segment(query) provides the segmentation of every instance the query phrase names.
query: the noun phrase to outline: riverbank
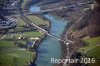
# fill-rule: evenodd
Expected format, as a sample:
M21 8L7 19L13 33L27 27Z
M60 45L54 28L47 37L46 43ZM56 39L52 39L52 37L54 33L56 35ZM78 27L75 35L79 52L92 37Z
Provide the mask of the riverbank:
M35 62L37 65L45 65L40 63L41 62L37 62L40 61L44 63L47 62L46 64L50 66L51 66L50 59L51 57L58 58L60 57L61 51L61 47L60 43L58 39L55 39L55 37L51 37L47 36L41 43L41 45L39 45L37 58ZM50 20L51 25L50 34L52 34L58 37L60 37L61 33L62 33L65 25L66 25L66 21L65 21L62 19L56 18L55 16L47 14L43 14L44 17L45 15L46 19ZM46 61L41 61L43 58L40 56L45 55L43 56L45 60ZM55 49L56 51L57 52L54 51ZM57 57L56 55L57 53Z
M46 17L33 13L35 14L33 14L29 16L34 16L39 18L43 20L45 23L46 21L46 27L42 27L45 25L41 26L40 27L37 23L36 26L37 24L40 28L41 27L46 30L48 31L50 27L50 23L48 22L49 20L45 18ZM42 36L38 38L40 39L36 41L34 45L34 48L36 52L35 59L33 59L33 63L32 64L36 61L37 53L37 49L42 41L45 39L46 35L42 33ZM28 4L28 8L29 6L33 5L32 2L27 3L32 5L29 5ZM28 14L29 10L27 10L24 9ZM32 18L28 18L32 21L34 20ZM36 19L36 21L37 21L37 20ZM34 23L34 22L33 21L33 23ZM41 22L40 21L40 23L41 23Z
M66 58L67 53L65 49L66 49L66 45L65 44L61 44L61 51L62 49L61 54L61 58L63 58L61 59ZM42 19L45 19L49 21L49 19L42 17ZM56 66L57 66L59 65L57 64L53 64ZM39 43L36 45L39 46ZM62 65L64 64L60 64L59 66ZM37 16L38 16L38 15L37 14ZM41 19L41 16L40 17ZM50 23L51 23L51 22L50 21ZM45 39L44 38L44 40L45 40ZM41 51L42 51L42 50L41 49ZM65 51L64 52L64 50L65 50ZM35 60L36 60L36 59L35 58Z
M67 26L64 33L63 33L62 37L65 41L65 39L69 39L74 41L74 45L72 45L72 48L74 48L70 50L74 51L69 53L74 53L70 56L74 58L78 56L76 56L74 55L80 54L82 59L84 57L88 58L92 58L91 57L96 59L94 64L92 63L89 64L88 62L86 65L91 66L95 66L95 65L99 66L100 65L99 61L100 62L98 59L100 58L100 57L97 56L100 56L100 51L96 50L99 49L100 49L98 45L100 41L99 37L100 39L100 34L98 34L100 30L100 29L97 29L100 27L96 26L100 24L99 22L100 22L98 18L97 17L99 17L98 13L99 14L100 13L99 9L100 7L96 6L95 6L93 10L87 11L85 15L84 13L84 16L83 16L76 21L75 23L71 24L69 25L71 26ZM78 63L76 64L70 64L71 66L75 65L77 66L78 64ZM96 28L96 31L92 29ZM93 23L94 25L94 26L92 25ZM98 16L96 17L94 16ZM96 52L98 53L95 53Z
M62 57L60 58L66 58L67 54L67 52L65 51L68 51L64 49L66 49L66 45L65 44L61 44L62 50L62 54L61 52ZM57 66L56 63L55 65Z
M84 42L83 43L81 37L84 37L84 35L81 34L81 33L79 33L81 30L82 27L81 27L83 25L79 26L80 24L78 24L78 26L80 29L77 30L80 30L80 31L78 31L76 30L76 31L74 29L71 28L68 30L65 31L65 35L63 35L64 38L63 39L65 40L65 39L68 39L69 38L70 40L74 40L76 42L74 43L75 44L70 46L70 48L71 50L70 50L71 52L70 52L71 56L74 54L75 55L76 54L77 55L77 54L81 54L76 52L78 48L79 49L79 48L84 46ZM67 50L65 50L66 49L66 46L64 44L62 44L62 58L66 58L66 55L68 55L66 54L67 52L66 52ZM75 27L75 29L77 29L75 26L76 25L76 22L75 21L77 21L77 20L74 21L73 19L74 22L75 22L74 24L75 24L75 25L71 25ZM69 35L68 32L74 33ZM82 32L86 33L84 31L84 28ZM90 41L92 40L89 39L90 40L89 42L91 43ZM76 56L74 56L74 59ZM80 17L79 15L78 17ZM77 23L79 23L78 21ZM77 36L79 37L77 38ZM79 36L81 36L80 38ZM83 24L83 23L80 23ZM75 36L73 37L73 36ZM95 41L95 40L93 39ZM57 65L55 64L55 65ZM74 16L75 17L75 16ZM80 20L79 20L80 21ZM83 21L82 21L83 22ZM70 29L71 29L71 30ZM72 32L71 31L72 31ZM74 31L75 31L75 32ZM81 34L81 35L80 35ZM86 37L85 37L86 38ZM97 38L96 38L97 39ZM82 49L83 50L83 49ZM61 66L61 65L60 66Z
M22 66L27 65L27 66L31 64L29 63L32 63L36 57L35 58L36 54L36 50L35 52L33 45L34 47L34 43L38 43L37 42L42 40L44 38L44 34L43 34L39 32L34 28L31 27L27 25L21 17L18 16L21 14L16 15L17 14L6 16L14 19L15 19L17 23L16 27L8 30L7 34L0 34L0 66ZM44 21L40 18L36 16L32 17L32 14L31 16L29 15L28 14L27 18L32 19L33 17L33 21L32 22L37 24L39 26L43 26L44 28L49 26L48 23L48 21L44 22L45 20ZM38 20L37 22L33 22L37 20Z

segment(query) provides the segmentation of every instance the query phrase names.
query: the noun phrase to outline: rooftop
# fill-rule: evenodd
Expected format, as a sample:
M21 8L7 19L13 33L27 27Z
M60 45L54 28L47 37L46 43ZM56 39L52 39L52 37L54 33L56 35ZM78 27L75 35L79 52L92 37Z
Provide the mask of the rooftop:
M0 19L0 29L5 29L10 28L16 26L16 21L14 20L10 20L4 21Z

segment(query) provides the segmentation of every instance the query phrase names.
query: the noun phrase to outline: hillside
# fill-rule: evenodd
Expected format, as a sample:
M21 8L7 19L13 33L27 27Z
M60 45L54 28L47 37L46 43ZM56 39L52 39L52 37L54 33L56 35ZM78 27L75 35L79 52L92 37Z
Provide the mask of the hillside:
M92 57L96 59L96 62L94 64L90 63L91 64L85 64L88 66L100 66L100 60L97 59L100 59L100 51L97 50L100 50L100 18L99 20L100 14L100 0L95 0L98 2L96 3L91 4L93 5L88 4L80 6L78 6L74 8L63 9L59 10L55 10L51 12L49 12L49 13L59 17L62 18L63 18L68 21L69 20L70 20L65 28L65 31L63 36L62 36L64 40L69 39L74 41L74 44L71 44L70 48L70 52L73 58L74 55L74 59L76 57L79 52L82 56L83 57L88 57L88 58ZM88 0L61 0L61 1L53 3L50 3L42 6L41 8L42 10L56 8L62 6L69 6L75 4L82 3L90 1L93 1L91 0L86 1ZM80 64L71 64L68 66L80 66ZM65 50L64 48L63 51Z
M99 55L100 56L99 52L100 54L100 51L97 50L100 50L100 44L99 46L100 42L100 18L99 20L100 14L100 4L99 6L100 0L98 3L98 0L97 0L98 4L95 4L94 8L91 10L87 10L89 11L85 12L84 16L80 17L78 20L68 27L67 25L66 29L67 29L65 33L65 37L66 35L68 36L63 39L69 39L74 41L74 43L71 47L72 49L70 50L75 51L75 53L71 54L75 56L76 55L76 51L82 54L82 57L88 57L88 58L92 57L96 59L95 61L96 61L93 65L92 63L88 64L85 65L89 66L100 66L100 61L97 59L100 59ZM77 65L79 64L72 64L69 66ZM69 23L70 25L70 22Z
M50 12L49 13L54 15L65 19L65 20L69 20L73 19L74 21L77 20L77 19L85 14L85 11L91 7L90 4L85 4L87 5L78 6L69 8L65 8L58 10L54 10ZM42 10L49 9L57 8L62 6L63 7L67 7L79 4L80 3L90 2L89 1L89 0L88 1L86 0L62 0L59 2L54 3L45 5L44 4L41 8ZM90 0L91 1L93 0Z
M99 21L100 13L100 7L98 7L100 6L96 7L92 10L89 11L83 16L78 20L77 19L76 23L73 24L69 29L68 33L66 34L71 34L72 39L80 38L83 37L88 36L93 37L100 36L100 28L99 30L100 26L99 27L100 23L100 19ZM77 34L78 34L78 35L77 36Z

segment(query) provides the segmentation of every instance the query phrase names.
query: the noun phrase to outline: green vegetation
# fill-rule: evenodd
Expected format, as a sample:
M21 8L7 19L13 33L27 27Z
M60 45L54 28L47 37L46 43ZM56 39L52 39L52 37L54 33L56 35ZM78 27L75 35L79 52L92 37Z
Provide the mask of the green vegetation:
M0 49L2 47L7 48L16 46L14 44L14 41L7 41L1 40L0 43Z
M0 66L28 66L29 62L29 61L33 61L33 60L35 57L36 53L31 51L28 51L32 49L33 50L34 50L33 47L31 47L28 49L25 44L29 41L35 42L34 41L34 39L29 39L32 38L38 38L42 36L43 35L39 32L35 30L33 30L29 32L25 32L24 31L31 29L29 28L28 28L26 23L21 19L22 18L17 16L16 19L17 23L18 21L16 28L14 29L9 30L10 32L14 32L23 31L23 32L23 33L10 34L6 34L0 41ZM39 18L39 17L32 15L28 16L30 15L25 16L27 17L34 23L39 26L47 26L48 24L48 22ZM25 7L29 0L23 0L22 6L21 7L22 9L27 8ZM2 36L4 35L0 35L0 39Z
M26 41L20 40L18 42L24 45L26 44Z
M36 54L28 50L21 48L20 48L16 46L14 41L8 41L0 40L0 66L22 66L27 65L29 61L34 59L35 55Z
M26 24L20 17L18 19L17 17L18 24L16 25L21 26L25 26Z
M25 17L27 17L35 24L42 27L43 29L44 27L47 28L48 26L49 25L47 20L43 20L40 18L36 16L32 15L28 15ZM18 30L20 30L25 29L23 28L27 25L20 17L18 18L17 19L17 23L18 21L17 26L15 29L16 32L18 28Z
M41 37L43 35L37 31L33 31L29 32L25 32L24 38L25 36L32 37Z
M98 59L100 59L100 46L99 46L95 47L96 48L89 50L91 51L87 51L87 55L90 57L94 57Z
M27 65L30 60L34 59L34 57L32 56L34 56L33 52L27 50L13 49L7 49L9 50L4 50L0 51L0 66L22 66Z
M79 49L80 51L85 52L86 52L86 56L89 57L93 57L97 59L100 59L100 36L98 37L97 37L86 39L83 40L85 41L87 45ZM87 65L92 66L100 66L100 60L96 60L96 63L93 64L93 63Z
M23 0L23 2L21 6L22 9L25 7L28 1L29 0Z
M8 39L11 40L9 39L15 40L13 39L17 40L20 38L18 37L23 38L27 37L30 38L38 38L42 36L43 35L39 32L35 30L29 32L25 32L21 34L13 34L7 35L2 39ZM10 42L9 40L8 44ZM2 43L2 42L1 41L1 43ZM5 42L5 44L6 44L6 43Z
M35 24L39 26L42 25L47 25L49 23L45 20L43 20L36 16L30 15L31 16L27 15L28 18Z
M0 66L21 66L28 65L30 60L33 60L35 57L35 52L31 52L31 51L24 49L26 48L23 49L20 47L21 46L24 46L25 45L27 41L35 41L33 40L29 40L29 38L38 38L42 36L43 35L39 32L35 30L33 30L33 31L21 33L22 34L6 34L2 40L0 40ZM12 31L16 31L14 32L25 30L23 29L28 29L24 27L26 26L26 24L19 16L17 19L18 23L16 28L14 29L12 29ZM41 25L46 25L43 20L37 17L33 16L28 16L28 18L29 18L34 22L36 23L34 24ZM21 39L18 38L20 37L21 38L25 38L25 40ZM17 45L15 44L16 42L19 44ZM19 47L18 45L20 45L20 46Z
M79 49L82 50L83 50L83 49L87 51L88 50L96 47L99 42L100 44L100 37L95 37L95 38L83 39L83 41L85 41L87 45Z
M24 31L31 29L26 26L27 25L20 17L16 17L16 21L18 22L16 27L15 29L11 29L10 32L14 32L23 31L23 32L23 33L10 34L6 34L2 39L3 40L0 40L0 66L28 66L29 62L29 61L33 61L33 60L35 57L36 53L31 51L28 51L32 49L33 50L35 50L31 47L28 49L25 44L29 41L35 42L34 41L34 39L29 39L32 38L38 38L42 36L42 34L36 30L33 30L29 32L25 32ZM28 16L30 15L25 16L27 17L34 23L39 26L47 26L48 24L48 22L39 18L39 17L32 15ZM21 8L24 9L29 0L23 0L23 2ZM2 37L2 35L0 35L0 39Z
M39 26L42 25L46 25L47 27L48 22L45 20L43 20L36 16L30 15L25 16L27 17L34 23ZM22 9L26 7L26 6L29 1L30 0L23 0L23 2L21 6ZM19 22L23 22L21 19Z

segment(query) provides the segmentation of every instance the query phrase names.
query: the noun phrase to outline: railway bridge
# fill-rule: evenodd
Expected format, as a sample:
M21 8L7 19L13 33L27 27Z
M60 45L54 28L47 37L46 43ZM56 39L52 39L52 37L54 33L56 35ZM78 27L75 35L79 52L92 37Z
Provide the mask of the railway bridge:
M49 36L54 38L65 43L65 44L68 43L66 44L71 43L73 43L73 41L67 39L66 41L61 39L56 36L49 33L49 32L42 28L33 23L32 22L32 21L27 18L23 13L20 7L20 4L18 4L17 9L22 19L29 25L31 25L31 26L36 28L40 31L44 33ZM78 6L86 5L87 4L91 4L95 2L93 1L88 1L90 2L86 2L72 5L68 6L63 6L56 8L44 10L42 10L35 13L41 14L45 12L49 12L55 10L60 10L64 8L68 8L66 9ZM34 14L32 13L27 13L30 14Z

